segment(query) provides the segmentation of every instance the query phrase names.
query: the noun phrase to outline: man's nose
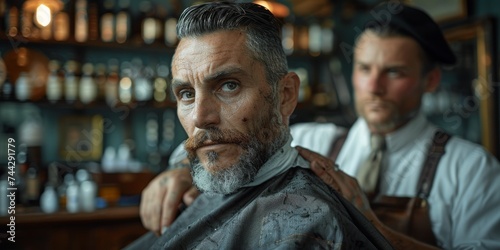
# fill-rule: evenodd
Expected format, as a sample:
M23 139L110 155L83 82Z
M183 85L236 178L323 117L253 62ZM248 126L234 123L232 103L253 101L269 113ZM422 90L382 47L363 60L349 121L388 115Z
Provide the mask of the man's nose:
M370 75L366 85L367 90L376 95L382 95L385 93L385 89L386 85L385 80L384 81L383 77L381 73L375 71L370 74Z
M196 128L205 128L210 127L216 125L220 122L220 111L219 106L216 100L209 95L202 94L198 94L195 99L195 108L193 116L194 121Z

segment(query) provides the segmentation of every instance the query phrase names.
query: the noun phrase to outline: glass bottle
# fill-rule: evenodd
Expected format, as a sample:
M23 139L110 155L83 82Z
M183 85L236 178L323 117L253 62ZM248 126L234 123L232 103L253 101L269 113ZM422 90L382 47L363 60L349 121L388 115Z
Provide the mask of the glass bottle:
M115 37L115 20L114 9L115 1L113 0L104 0L102 8L103 8L103 12L100 18L100 30L101 40L105 42L110 42L114 41Z
M21 72L19 76L16 81L15 87L16 99L20 101L27 101L31 96L31 84L27 72Z
M63 93L62 84L59 77L58 73L59 67L59 62L55 60L50 60L49 65L50 75L49 75L46 87L46 92L47 98L49 102L54 103L58 102L61 98Z
M97 93L97 87L93 76L94 66L90 63L85 63L82 67L83 74L80 80L79 87L79 97L80 101L84 104L88 104L92 102L96 99Z
M69 12L67 9L68 4L66 3L62 10L54 14L54 22L53 26L54 32L54 40L59 41L67 41L70 35L70 21Z
M87 6L87 0L76 0L75 7L75 40L78 42L84 42L88 40L88 31L89 33Z
M131 18L129 8L130 4L130 0L120 0L119 2L119 6L120 10L116 15L115 33L116 37L116 42L119 43L124 43L129 39L131 26Z
M74 103L77 99L78 95L78 83L76 75L77 63L77 62L71 60L66 62L65 69L66 73L65 74L65 84L64 82L65 98L66 102L70 103Z

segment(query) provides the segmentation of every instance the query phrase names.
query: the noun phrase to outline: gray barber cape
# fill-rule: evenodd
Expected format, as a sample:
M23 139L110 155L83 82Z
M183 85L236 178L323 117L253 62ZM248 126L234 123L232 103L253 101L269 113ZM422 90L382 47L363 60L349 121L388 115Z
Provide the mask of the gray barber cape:
M271 176L262 182L258 180L257 185L247 186L230 195L210 194L204 193L199 196L192 205L182 212L173 224L159 238L152 233L145 234L125 249L315 249L393 249L390 245L368 220L353 206L322 181L307 167L309 163L295 153L286 154L288 167L276 175L266 173ZM291 147L280 153L291 150L297 152ZM261 179L258 174L257 179Z

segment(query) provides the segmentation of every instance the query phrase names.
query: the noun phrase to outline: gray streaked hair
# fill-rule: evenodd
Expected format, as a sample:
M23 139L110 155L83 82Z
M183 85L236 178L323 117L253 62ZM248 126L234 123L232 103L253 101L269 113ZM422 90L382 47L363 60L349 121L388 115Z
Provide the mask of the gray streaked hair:
M177 26L177 34L179 38L200 36L205 34L223 30L240 30L245 32L247 37L247 47L252 57L264 65L266 74L266 78L271 86L273 93L276 93L278 81L286 74L288 69L287 60L281 44L280 29L280 23L269 10L262 6L251 3L210 2L189 7L184 10L179 19Z

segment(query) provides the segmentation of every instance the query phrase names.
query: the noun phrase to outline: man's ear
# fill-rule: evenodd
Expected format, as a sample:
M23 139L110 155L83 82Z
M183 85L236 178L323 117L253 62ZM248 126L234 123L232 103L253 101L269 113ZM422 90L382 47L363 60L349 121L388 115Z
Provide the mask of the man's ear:
M294 111L296 107L298 100L299 88L300 84L300 80L297 74L293 72L288 72L280 81L280 87L279 85L280 93L280 111L284 122L288 124L288 120L290 116Z
M430 71L427 75L426 77L427 79L425 89L426 92L434 92L439 85L441 80L441 69L438 67L436 67Z

